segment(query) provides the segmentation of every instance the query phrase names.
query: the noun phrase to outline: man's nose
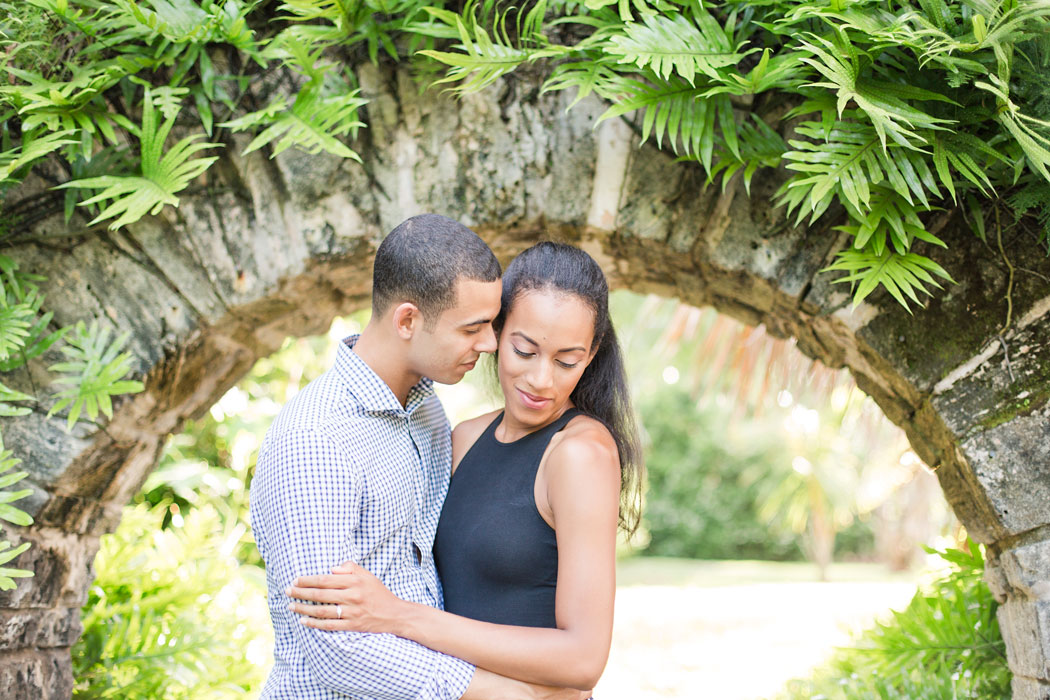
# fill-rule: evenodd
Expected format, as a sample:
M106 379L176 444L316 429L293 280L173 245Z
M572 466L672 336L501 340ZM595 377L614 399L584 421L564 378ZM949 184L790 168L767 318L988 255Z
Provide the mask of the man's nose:
M475 347L476 352L482 352L491 353L496 351L498 345L494 330L489 324L479 334L479 339Z

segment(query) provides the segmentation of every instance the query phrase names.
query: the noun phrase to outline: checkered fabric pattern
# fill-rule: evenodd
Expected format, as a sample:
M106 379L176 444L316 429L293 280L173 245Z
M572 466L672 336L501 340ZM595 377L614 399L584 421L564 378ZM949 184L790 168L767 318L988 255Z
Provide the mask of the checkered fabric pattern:
M331 567L350 559L375 573L395 595L407 600L442 607L441 591L431 550L450 475L451 451L449 423L428 378L413 387L404 408L387 385L352 350L358 335L341 342L333 367L298 393L280 412L263 441L250 494L250 513L255 539L266 566L269 609L275 632L274 666L260 698L271 700L316 700L352 697L373 700L452 700L460 698L473 678L474 666L393 635L323 631L304 627L287 608L290 600L283 592L297 576L330 573Z

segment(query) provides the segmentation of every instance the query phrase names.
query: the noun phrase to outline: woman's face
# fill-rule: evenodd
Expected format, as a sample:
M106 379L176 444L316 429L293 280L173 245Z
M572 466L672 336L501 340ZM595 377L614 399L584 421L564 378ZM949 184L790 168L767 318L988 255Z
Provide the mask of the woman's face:
M537 290L524 293L515 300L504 321L499 340L498 376L505 399L505 416L521 427L541 427L557 417L568 407L569 398L592 357L591 348L594 333L595 313L579 296L548 290Z

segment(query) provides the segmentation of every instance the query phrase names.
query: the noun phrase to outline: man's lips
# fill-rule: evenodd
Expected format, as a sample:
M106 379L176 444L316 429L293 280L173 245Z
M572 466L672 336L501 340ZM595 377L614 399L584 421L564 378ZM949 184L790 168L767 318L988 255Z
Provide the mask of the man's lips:
M536 409L545 407L551 400L551 399L541 397L533 395L520 389L517 389L518 393L526 407Z

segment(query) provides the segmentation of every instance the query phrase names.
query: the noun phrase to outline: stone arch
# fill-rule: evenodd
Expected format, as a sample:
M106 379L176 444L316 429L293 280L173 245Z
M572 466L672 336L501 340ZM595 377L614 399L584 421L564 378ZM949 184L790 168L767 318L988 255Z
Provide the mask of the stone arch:
M322 332L334 316L368 304L371 254L384 233L410 214L432 210L464 221L485 237L504 261L542 236L575 242L599 258L615 286L676 296L796 339L802 351L832 367L849 367L858 383L907 434L916 452L936 470L947 499L972 536L989 547L988 583L1004 604L999 610L1018 700L1050 699L1050 263L1040 259L1018 272L1012 289L1013 325L1002 334L1008 263L969 234L958 211L946 211L933 229L951 242L945 266L958 282L913 316L879 294L851 312L848 294L819 272L844 242L832 234L834 212L810 226L793 224L770 201L781 175L757 175L748 197L738 181L701 190L702 174L649 145L641 147L629 124L612 120L592 129L603 106L586 99L568 112L565 96L539 96L533 85L512 79L459 102L420 89L405 72L363 66L357 71L368 105L368 125L357 145L363 164L289 152L275 159L239 155L246 141L234 139L200 191L185 196L181 205L115 233L61 220L61 201L49 193L46 170L21 187L23 220L31 232L11 253L26 269L47 275L47 304L62 325L93 315L127 331L147 390L120 401L114 419L104 426L78 425L71 435L41 411L5 423L5 438L32 475L34 525L19 534L36 545L17 562L37 574L0 598L0 690L5 697L68 697L72 685L68 652L80 631L79 617L100 535L115 528L123 506L151 471L165 437L210 407L258 358L275 351L285 336ZM42 383L42 365L5 378L16 389L33 390ZM1007 260L1035 258L1025 240L1004 241Z

